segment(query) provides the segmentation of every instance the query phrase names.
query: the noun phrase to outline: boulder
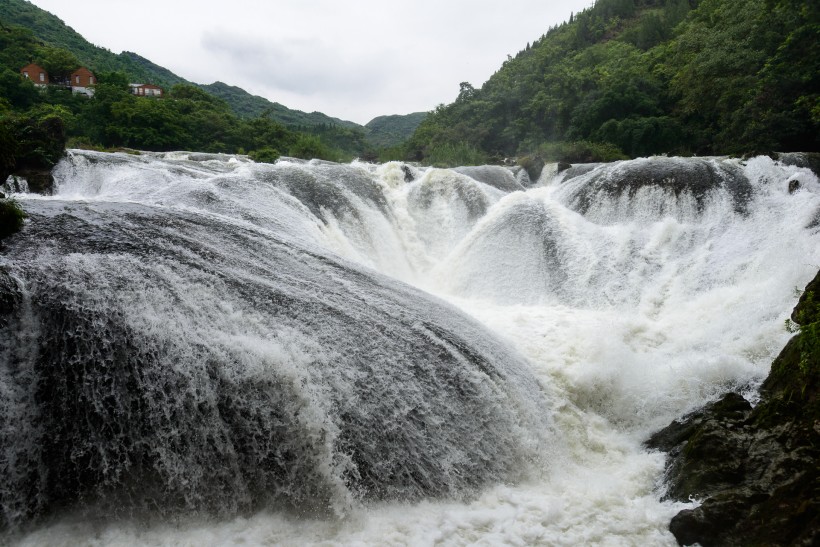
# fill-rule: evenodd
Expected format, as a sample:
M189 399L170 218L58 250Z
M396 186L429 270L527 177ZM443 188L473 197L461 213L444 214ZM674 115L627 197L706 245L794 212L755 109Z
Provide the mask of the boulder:
M25 179L27 183L29 192L45 195L49 195L53 194L54 180L51 167L27 167L16 170L14 174Z
M404 174L404 181L407 182L412 182L416 179L412 170L408 165L404 164L401 167L401 168Z
M681 545L813 545L820 544L820 414L820 314L814 297L820 281L819 274L807 287L793 313L791 328L798 331L775 360L770 374L761 388L762 401L754 408L740 395L732 393L654 434L646 443L648 447L668 452L665 498L683 501L702 500L700 506L679 512L671 521L670 529Z
M814 152L790 152L788 153L781 153L774 156L777 160L786 165L793 165L799 167L807 168L813 171L816 175L820 176L820 153Z
M538 155L533 156L525 156L518 159L518 164L526 170L530 181L538 181L545 165L545 160Z

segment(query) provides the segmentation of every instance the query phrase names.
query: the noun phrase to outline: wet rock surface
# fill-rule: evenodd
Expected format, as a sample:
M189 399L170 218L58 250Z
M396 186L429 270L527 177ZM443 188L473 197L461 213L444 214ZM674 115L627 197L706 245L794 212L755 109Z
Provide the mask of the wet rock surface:
M28 191L34 193L45 195L52 195L54 186L54 179L51 167L37 168L28 168L18 169L15 173L15 175L26 179L28 186Z
M790 153L781 153L776 155L776 159L786 165L793 165L798 167L802 167L810 169L820 177L820 153L808 153L792 152Z
M607 197L627 197L632 201L639 191L654 187L675 196L691 195L700 209L712 193L719 190L725 191L730 196L736 212L743 213L753 193L752 187L738 166L721 158L681 158L654 157L616 163L614 170L596 170L594 164L574 166L565 173L564 182L589 173L589 183L579 188L577 194L571 197L569 204L583 215L596 203Z
M754 409L741 395L732 393L656 433L647 443L648 447L669 452L666 498L684 501L691 499L703 500L699 507L682 511L671 520L670 529L681 545L815 545L820 544L820 381L820 346L817 335L820 330L820 315L815 295L820 281L820 273L807 287L792 315L792 328L798 331L773 363L771 373L761 388L762 400Z
M454 168L453 171L466 175L475 180L506 192L511 192L523 190L524 188L516 178L512 170L508 168L500 166L485 165L483 166L466 166Z
M517 481L546 450L551 419L545 394L521 357L457 310L408 286L292 241L284 229L274 234L212 216L129 203L85 203L38 199L26 201L30 222L4 247L0 280L0 538L69 511L110 519L125 516L209 515L223 519L269 507L309 515L343 515L362 502L385 500L411 501L431 497L466 499L492 483Z

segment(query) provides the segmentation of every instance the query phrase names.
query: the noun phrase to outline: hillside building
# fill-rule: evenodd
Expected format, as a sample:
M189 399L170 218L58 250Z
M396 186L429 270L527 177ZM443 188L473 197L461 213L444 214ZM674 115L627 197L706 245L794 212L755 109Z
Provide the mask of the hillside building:
M32 63L21 68L20 72L23 77L32 81L36 87L44 87L50 84L49 76L45 69L37 65Z
M162 97L164 93L162 88L158 86L152 84L130 83L131 93L138 96L147 97Z
M97 83L94 75L91 71L84 67L81 67L71 74L69 80L69 85L73 93L80 94L84 94L88 96L93 96L94 92L93 86Z
M43 88L50 85L54 85L67 87L71 89L73 93L79 94L83 94L89 97L93 96L94 92L94 87L97 83L96 78L92 72L85 67L80 67L71 74L67 80L53 80L45 69L37 65L32 63L20 69L20 73L23 77L32 81L37 86Z

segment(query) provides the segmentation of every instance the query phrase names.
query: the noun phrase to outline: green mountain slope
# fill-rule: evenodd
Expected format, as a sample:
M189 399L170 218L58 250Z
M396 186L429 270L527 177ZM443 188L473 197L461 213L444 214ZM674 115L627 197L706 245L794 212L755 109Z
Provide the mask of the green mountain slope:
M49 45L64 49L74 54L81 63L95 71L121 71L126 73L132 81L149 82L168 88L176 84L190 82L168 70L132 52L124 52L117 54L92 44L57 17L25 0L1 0L0 5L0 21L30 29L38 39ZM241 117L256 117L266 112L273 120L289 127L313 127L327 125L335 125L347 128L363 128L359 124L331 117L318 112L308 113L290 109L284 106L250 94L238 87L217 82L212 84L199 86L209 93L227 102L234 113Z
M79 67L80 61L68 50L45 44L29 29L0 21L0 172L15 173L33 180L27 169L45 169L45 173L38 171L35 176L48 178L48 172L60 155L65 145L97 149L126 147L131 149L159 151L178 150L248 154L255 160L270 162L283 155L307 159L314 158L343 161L373 153L364 139L364 129L324 125L298 130L286 127L267 116L241 118L234 114L226 102L191 84L179 83L170 88L163 99L136 96L130 92L128 75L123 72L99 72L94 96L76 95L64 85L52 85L39 90L31 80L20 77L19 68L32 60L43 67L57 80Z
M422 121L427 117L428 112L418 112L405 115L389 115L376 117L365 125L367 130L366 134L369 142L378 147L390 147L398 145L408 140L413 134Z
M361 128L362 126L353 122L331 117L319 112L306 113L302 111L290 109L282 105L259 96L252 95L243 89L217 81L211 84L199 86L204 90L228 103L236 114L243 117L255 117L266 114L275 120L288 126L297 126L306 127L324 125L335 125L352 128Z
M409 157L422 160L439 155L440 150L458 150L478 161L494 156L535 153L545 156L561 156L567 149L619 149L630 157L661 153L723 154L775 150L820 151L820 3L790 0L597 0L594 5L549 31L506 62L479 90L464 81L455 102L441 106L420 125L410 142ZM583 142L581 147L568 144Z
M179 83L188 83L186 80L132 52L124 52L117 54L92 44L57 17L24 0L1 0L0 5L0 20L32 30L37 38L50 45L68 50L75 55L80 62L96 71L123 71L136 81L150 82L166 87Z

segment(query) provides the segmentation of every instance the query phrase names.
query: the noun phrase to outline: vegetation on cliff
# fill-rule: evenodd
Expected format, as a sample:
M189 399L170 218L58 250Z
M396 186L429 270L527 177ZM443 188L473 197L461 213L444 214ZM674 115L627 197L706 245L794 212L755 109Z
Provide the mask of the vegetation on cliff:
M511 155L548 154L550 160L572 160L562 152L573 142L616 149L631 157L659 154L739 154L762 151L820 151L820 4L794 0L596 0L593 6L555 27L509 60L479 89L463 81L455 102L437 107L418 128L404 152L408 158L429 162L444 147L457 147L488 159Z
M66 141L64 120L71 116L63 107L46 104L39 104L21 113L14 112L4 108L0 101L0 182L5 182L9 175L16 174L27 178L31 191L48 193L52 185L51 170L63 155Z

